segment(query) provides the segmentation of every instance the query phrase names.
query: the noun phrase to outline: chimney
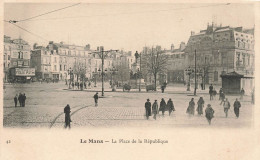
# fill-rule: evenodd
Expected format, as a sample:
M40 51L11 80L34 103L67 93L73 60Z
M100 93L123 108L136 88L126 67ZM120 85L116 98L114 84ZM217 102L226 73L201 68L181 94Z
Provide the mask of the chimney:
M192 36L196 33L194 31L191 31L191 36Z

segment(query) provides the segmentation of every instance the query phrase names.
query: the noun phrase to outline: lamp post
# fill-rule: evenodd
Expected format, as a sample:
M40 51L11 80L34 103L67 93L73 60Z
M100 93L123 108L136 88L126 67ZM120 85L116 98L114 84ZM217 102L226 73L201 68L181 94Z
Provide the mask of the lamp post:
M188 75L189 77L188 83L187 86L187 91L190 91L190 75L194 72L194 70L190 68L190 66L184 71L186 71L186 75Z
M89 53L89 54L96 53L98 54L102 61L101 75L102 77L102 96L104 96L104 60L108 53L111 52L116 51L116 52L119 50L110 50L104 51L104 47L102 46L98 47L101 49L98 51ZM105 56L104 54L105 52Z
M73 74L73 69L72 71L71 66L68 70L68 75L70 76L69 89L71 89L71 85L70 87L72 80L73 76L72 78Z

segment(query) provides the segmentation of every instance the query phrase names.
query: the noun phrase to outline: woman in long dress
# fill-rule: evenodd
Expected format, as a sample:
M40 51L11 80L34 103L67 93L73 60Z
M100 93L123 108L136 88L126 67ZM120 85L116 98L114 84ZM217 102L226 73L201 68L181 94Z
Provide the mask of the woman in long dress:
M203 113L204 101L202 97L201 96L197 103L198 105L197 109L196 109L198 113L198 115L202 115Z

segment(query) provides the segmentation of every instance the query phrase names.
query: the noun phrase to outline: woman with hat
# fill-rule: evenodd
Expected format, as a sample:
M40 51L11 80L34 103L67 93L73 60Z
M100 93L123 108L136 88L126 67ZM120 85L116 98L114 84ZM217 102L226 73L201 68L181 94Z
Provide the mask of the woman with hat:
M195 104L194 99L193 97L189 103L189 105L186 111L186 113L188 113L190 115L194 115L194 111L195 107L194 108Z
M208 104L206 109L205 110L205 114L207 115L205 115L208 121L209 125L211 124L211 120L214 116L214 111L210 104Z
M159 111L162 111L162 115L164 116L164 114L166 107L166 103L164 99L163 97L160 103L160 106Z
M158 113L158 104L156 99L152 106L152 112L154 115L153 117L156 121L156 116Z
M166 109L167 108L166 110L170 111L169 112L169 117L171 114L171 112L175 111L174 105L171 99L172 98L170 98L167 103Z

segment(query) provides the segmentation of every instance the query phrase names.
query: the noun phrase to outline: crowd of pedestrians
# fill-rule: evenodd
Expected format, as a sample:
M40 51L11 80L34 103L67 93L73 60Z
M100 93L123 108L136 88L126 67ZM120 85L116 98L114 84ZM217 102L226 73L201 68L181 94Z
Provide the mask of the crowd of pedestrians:
M21 107L25 107L26 97L25 93L21 94L23 93L19 93L19 96L17 93L14 98L15 107L17 107L19 101L20 108Z
M157 100L154 100L153 104L151 104L150 99L147 99L146 103L145 104L145 114L147 119L149 119L149 115L150 117L152 113L153 115L153 117L156 121L157 114L159 114L161 110L162 114L163 117L166 110L167 111L169 112L169 117L173 111L175 111L174 105L171 99L171 97L167 102L166 104L166 100L165 102L164 98L162 98L160 104L160 106L158 106L158 104Z

